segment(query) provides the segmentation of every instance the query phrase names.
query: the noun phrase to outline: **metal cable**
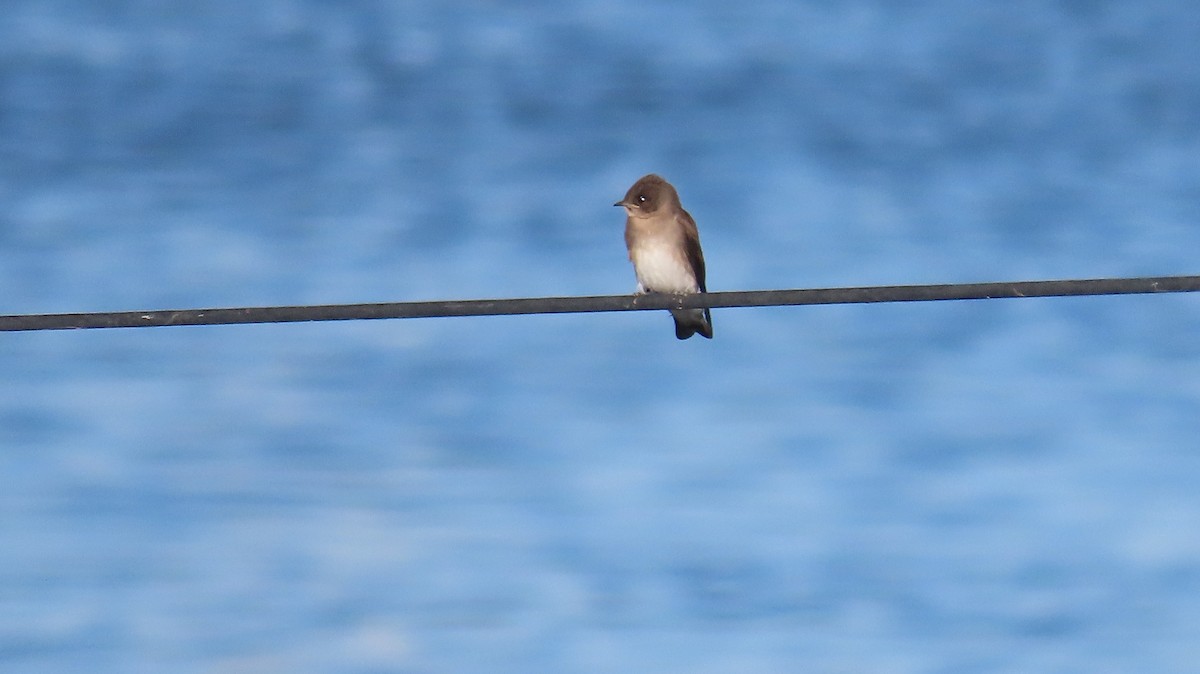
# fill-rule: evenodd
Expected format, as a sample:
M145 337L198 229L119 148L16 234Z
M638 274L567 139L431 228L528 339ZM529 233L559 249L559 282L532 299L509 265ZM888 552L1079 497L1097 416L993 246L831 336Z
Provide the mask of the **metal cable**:
M1200 276L1168 276L1162 277L894 286L719 292L691 295L667 295L657 294L435 301L359 304L294 306L17 315L0 316L0 331L24 331L198 325L213 325L378 319L602 312L696 308L720 308L927 301L1191 292L1200 291Z

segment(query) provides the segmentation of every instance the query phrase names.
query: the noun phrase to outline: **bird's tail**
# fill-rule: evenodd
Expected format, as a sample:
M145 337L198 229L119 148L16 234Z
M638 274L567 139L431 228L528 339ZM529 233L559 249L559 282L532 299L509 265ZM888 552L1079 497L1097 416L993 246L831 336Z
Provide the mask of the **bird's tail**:
M708 339L713 338L712 324L710 310L706 309L676 310L671 311L675 324L675 332L677 339L682 340L687 339L697 333Z

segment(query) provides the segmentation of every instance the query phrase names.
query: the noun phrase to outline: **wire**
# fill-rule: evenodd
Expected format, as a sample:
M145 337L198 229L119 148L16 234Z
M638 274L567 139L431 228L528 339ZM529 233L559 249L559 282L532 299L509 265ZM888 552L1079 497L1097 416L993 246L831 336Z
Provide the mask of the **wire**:
M1156 277L927 285L888 286L724 292L687 295L655 294L409 302L368 304L323 305L18 315L0 316L0 331L30 331L199 325L215 325L380 319L604 312L672 309L783 306L1071 296L1200 292L1200 276Z

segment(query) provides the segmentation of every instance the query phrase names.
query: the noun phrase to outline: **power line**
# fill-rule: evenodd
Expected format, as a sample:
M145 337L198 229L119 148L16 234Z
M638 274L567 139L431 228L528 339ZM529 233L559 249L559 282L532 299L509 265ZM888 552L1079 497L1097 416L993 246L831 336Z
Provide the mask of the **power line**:
M1200 292L1200 276L1155 277L926 285L887 286L724 292L689 295L667 295L659 294L437 301L360 304L262 307L17 315L0 316L0 331L32 331L78 329L270 323L378 319L576 313L676 309L815 305L1100 295Z

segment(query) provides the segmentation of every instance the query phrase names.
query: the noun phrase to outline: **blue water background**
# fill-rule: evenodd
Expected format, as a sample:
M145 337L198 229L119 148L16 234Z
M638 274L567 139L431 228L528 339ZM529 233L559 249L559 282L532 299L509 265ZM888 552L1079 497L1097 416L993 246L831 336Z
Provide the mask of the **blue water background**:
M676 342L665 312L6 334L0 342L0 670L18 672L1193 672L1200 660L1200 304L1189 295L714 311L716 339ZM0 30L0 314L620 293L634 289L614 202L639 175L655 170L674 182L700 226L713 290L1200 273L1200 5L1182 0L1115 1L492 2L5 0Z

